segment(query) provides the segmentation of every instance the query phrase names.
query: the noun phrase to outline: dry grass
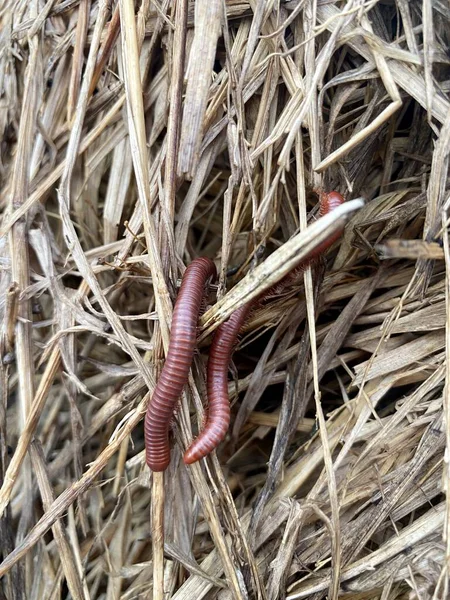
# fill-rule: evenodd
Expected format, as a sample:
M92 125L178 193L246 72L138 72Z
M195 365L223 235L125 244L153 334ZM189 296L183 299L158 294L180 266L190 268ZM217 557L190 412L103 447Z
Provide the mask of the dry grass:
M449 313L450 247L448 238L450 126L450 11L446 1L233 0L157 0L112 4L90 0L44 2L3 0L0 13L1 253L0 551L0 599L257 599L442 600L450 596L450 488ZM144 462L142 418L167 349L173 300L184 265L200 254L214 258L220 274L216 297L200 321L199 352L175 421L172 463L164 476L151 476ZM340 218L348 221L342 240L328 254L328 267L310 271L285 295L269 300L251 315L236 353L229 389L234 411L230 433L216 455L186 470L180 456L203 417L205 366L212 331L235 309L290 270L293 260L338 227ZM305 229L320 189L337 190L356 202Z

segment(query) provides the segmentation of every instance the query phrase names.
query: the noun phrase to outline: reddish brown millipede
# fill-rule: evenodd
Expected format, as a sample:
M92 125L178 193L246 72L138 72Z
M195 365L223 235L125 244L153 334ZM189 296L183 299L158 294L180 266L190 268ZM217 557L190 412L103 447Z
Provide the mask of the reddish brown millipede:
M216 276L216 269L214 264L209 258L197 258L186 269L174 308L168 352L161 374L146 412L144 429L146 452L146 462L152 471L163 471L168 467L170 460L170 449L168 437L169 429L176 403L187 381L191 365L196 342L197 322L204 294L205 283L210 278Z
M260 296L240 308L231 315L229 319L220 325L215 333L210 351L207 370L208 413L204 428L186 451L183 458L186 464L191 464L210 454L225 437L230 423L230 409L228 393L228 370L229 364L239 332L251 309L263 298L272 295L273 287ZM281 286L287 283L329 247L341 235L342 230L332 235L307 256L298 266L279 283L275 287L279 290ZM345 199L338 193L334 191L328 194L322 192L320 200L320 216L327 214L342 204Z

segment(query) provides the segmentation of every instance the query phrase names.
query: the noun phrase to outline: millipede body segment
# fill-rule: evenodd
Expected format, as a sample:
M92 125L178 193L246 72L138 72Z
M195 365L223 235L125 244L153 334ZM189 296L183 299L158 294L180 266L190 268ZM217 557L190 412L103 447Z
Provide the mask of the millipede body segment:
M217 329L214 336L208 360L207 375L208 410L206 422L203 429L184 454L184 460L185 464L191 464L205 457L213 451L225 437L230 423L230 407L228 393L228 368L238 335L241 328L253 307L264 298L279 293L280 289L294 280L296 276L338 239L342 233L341 229L332 235L314 250L290 273L277 284L233 313L228 320L221 324ZM323 216L338 207L344 202L344 198L337 192L320 194L320 206L319 215Z
M197 258L186 269L174 308L168 352L160 377L148 406L145 418L144 429L146 452L146 462L152 471L164 471L170 463L169 429L174 410L177 402L187 381L195 349L198 318L204 296L205 284L209 278L216 278L216 269L214 264L209 258Z
M228 430L230 422L230 410L228 392L228 368L238 335L253 305L252 301L234 312L229 319L219 326L214 336L209 355L207 370L207 383L208 411L205 426L201 432L184 454L184 464L191 464L210 454L220 443L224 438Z

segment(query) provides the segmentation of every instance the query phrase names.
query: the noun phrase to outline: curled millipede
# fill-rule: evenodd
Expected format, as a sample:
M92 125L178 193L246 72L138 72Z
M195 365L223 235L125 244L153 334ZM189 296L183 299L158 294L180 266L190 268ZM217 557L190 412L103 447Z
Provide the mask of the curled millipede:
M173 314L168 352L161 374L146 412L144 427L144 431L146 451L146 462L152 471L164 471L170 463L169 429L176 403L187 381L195 347L198 317L204 296L205 283L210 278L216 278L216 269L214 264L209 258L197 258L186 269L175 305Z
M208 360L207 375L208 412L206 422L203 429L185 452L184 457L185 464L191 464L210 454L220 443L225 438L230 422L230 407L228 393L228 368L238 335L252 308L263 299L279 293L283 286L287 285L316 258L321 254L339 238L343 231L339 231L329 237L313 251L290 273L280 282L233 313L230 318L218 327L214 336ZM328 194L321 192L319 216L323 216L338 207L344 202L344 198L337 192L334 191Z

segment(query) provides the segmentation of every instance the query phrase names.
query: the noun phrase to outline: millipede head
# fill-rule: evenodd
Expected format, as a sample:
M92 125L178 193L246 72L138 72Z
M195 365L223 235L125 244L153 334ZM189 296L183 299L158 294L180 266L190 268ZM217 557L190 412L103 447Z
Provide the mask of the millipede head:
M336 191L332 191L328 193L322 192L320 194L320 202L319 215L322 216L326 215L345 202L344 197Z

